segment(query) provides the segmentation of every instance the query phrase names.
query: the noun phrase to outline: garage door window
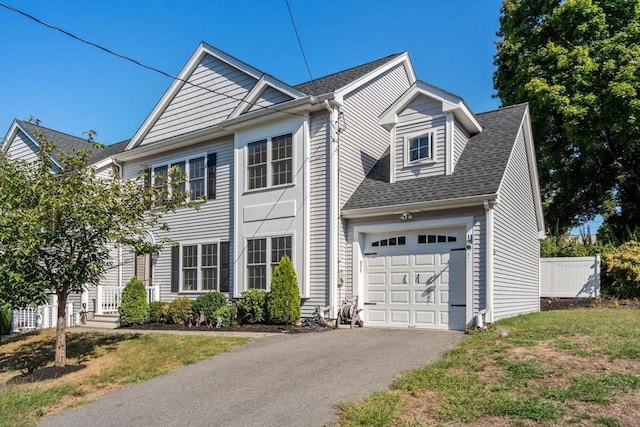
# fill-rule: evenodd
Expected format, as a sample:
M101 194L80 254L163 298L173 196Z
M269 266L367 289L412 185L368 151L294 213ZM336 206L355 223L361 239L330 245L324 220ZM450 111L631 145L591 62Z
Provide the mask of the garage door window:
M423 234L425 235L418 235L418 244L427 244L448 243L457 242L457 237L449 235Z
M406 237L404 236L397 236L399 237L395 237L387 238L375 241L372 242L372 247L376 247L397 246L402 246L406 244Z

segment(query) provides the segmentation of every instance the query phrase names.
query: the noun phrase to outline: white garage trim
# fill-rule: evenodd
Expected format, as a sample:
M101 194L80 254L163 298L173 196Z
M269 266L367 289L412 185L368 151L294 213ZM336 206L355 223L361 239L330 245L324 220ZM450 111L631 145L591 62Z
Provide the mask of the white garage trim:
M420 230L437 229L457 227L465 229L466 243L466 304L465 323L469 323L472 319L473 307L473 258L472 253L473 243L473 217L469 216L440 219L410 220L401 222L355 226L353 232L353 284L354 294L360 296L358 300L359 308L364 308L364 292L365 288L364 259L365 238L366 234L392 233L413 230Z

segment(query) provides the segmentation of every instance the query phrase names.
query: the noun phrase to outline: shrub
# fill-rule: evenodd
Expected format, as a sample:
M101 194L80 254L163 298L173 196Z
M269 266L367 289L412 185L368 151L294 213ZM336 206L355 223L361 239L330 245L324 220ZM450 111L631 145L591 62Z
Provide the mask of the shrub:
M219 307L213 314L212 320L213 324L217 326L219 319L220 321L220 327L230 327L233 323L233 304L227 301L223 306Z
M11 333L12 317L12 311L9 307L0 305L0 335L7 335Z
M238 316L241 323L260 323L265 321L266 305L266 291L259 289L253 289L242 292L242 298L237 302L238 312Z
M224 294L215 291L198 296L192 305L192 310L193 318L195 319L199 318L200 312L203 312L208 320L214 319L214 312L227 303L227 299Z
M151 322L166 322L167 320L166 316L168 308L169 303L167 302L154 301L149 304L150 315L149 317Z
M300 318L300 306L301 304L297 277L290 259L285 255L275 269L271 283L271 290L267 297L267 307L269 320L275 323L292 323L296 321Z
M630 241L618 247L611 248L604 253L602 259L603 270L607 273L602 275L603 281L603 291L607 294L619 298L636 298L640 297L640 242Z
M122 292L121 304L119 310L121 323L125 325L135 325L147 322L149 317L149 305L147 301L147 294L143 282L135 277L133 277L125 286Z
M170 320L171 323L180 324L185 324L188 320L191 315L192 300L187 297L180 297L173 300L168 306L167 320Z

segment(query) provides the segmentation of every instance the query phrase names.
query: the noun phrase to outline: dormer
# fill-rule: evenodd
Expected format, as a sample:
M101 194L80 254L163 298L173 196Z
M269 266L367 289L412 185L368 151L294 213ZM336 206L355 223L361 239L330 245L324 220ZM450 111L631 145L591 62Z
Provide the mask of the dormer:
M390 182L419 177L452 174L469 137L482 131L481 126L462 99L450 93L418 80L380 116L380 124L391 132L390 149Z

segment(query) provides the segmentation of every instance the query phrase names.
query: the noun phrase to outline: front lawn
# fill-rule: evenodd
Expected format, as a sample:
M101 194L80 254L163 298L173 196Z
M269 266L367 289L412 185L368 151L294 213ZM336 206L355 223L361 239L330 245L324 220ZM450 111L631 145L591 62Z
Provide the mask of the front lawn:
M362 402L341 403L341 426L409 426L452 425L493 426L576 425L635 426L640 418L640 310L577 309L572 310L536 313L496 322L488 331L467 336L439 361L401 376L393 385L391 391L374 393Z
M53 367L55 339L55 330L51 329L23 335L0 343L0 427L34 425L41 416L57 412L68 407L87 403L109 392L129 384L147 380L164 374L177 368L212 356L248 342L247 338L194 335L144 334L116 334L69 331L67 335L67 367L61 370Z

